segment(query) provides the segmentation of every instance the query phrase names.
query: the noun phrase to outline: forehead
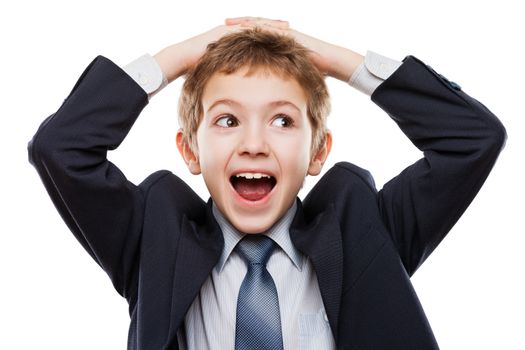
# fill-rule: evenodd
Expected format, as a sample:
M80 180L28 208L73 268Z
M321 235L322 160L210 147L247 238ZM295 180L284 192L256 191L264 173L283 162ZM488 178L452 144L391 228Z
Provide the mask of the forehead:
M295 106L300 112L306 113L306 95L303 89L297 81L292 77L273 72L268 69L252 69L245 67L230 74L217 72L209 79L204 88L202 99L202 104L204 108L204 112L216 105L218 101L236 101L237 107L250 108L259 108L269 106L287 106L291 107Z

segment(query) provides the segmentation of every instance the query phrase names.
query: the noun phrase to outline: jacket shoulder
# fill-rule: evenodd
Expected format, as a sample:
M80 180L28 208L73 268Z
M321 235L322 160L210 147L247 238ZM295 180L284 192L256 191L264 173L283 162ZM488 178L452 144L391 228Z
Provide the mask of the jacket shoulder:
M351 200L356 199L372 203L376 201L377 195L374 179L369 171L349 162L338 162L331 168L323 176L304 199L304 204L316 211L323 211L328 204L333 204L337 207L344 206Z
M168 177L171 175L174 176L170 171L166 170L160 170L151 174L145 179L143 180L139 186L143 191L143 192L147 193L150 189L152 187L160 180L163 178Z
M144 194L145 199L147 206L156 210L167 210L172 212L174 211L192 216L195 214L202 214L206 204L200 196L184 181L170 171L166 170L159 170L148 176L139 186Z
M322 190L326 190L339 192L346 188L361 188L365 191L369 191L377 195L377 191L373 177L369 171L349 162L338 162L330 169L326 173L319 181L317 185L313 188L318 188Z
M349 162L337 162L332 169L336 168L335 172L339 172L342 174L334 174L330 176L344 176L348 180L349 177L354 181L366 186L376 194L377 191L373 177L369 171Z

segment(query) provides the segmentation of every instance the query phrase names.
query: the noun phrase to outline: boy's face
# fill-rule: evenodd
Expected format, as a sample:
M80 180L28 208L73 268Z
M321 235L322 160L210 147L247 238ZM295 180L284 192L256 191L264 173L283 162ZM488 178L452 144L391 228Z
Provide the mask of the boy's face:
M246 77L247 67L229 75L215 73L207 83L202 97L203 115L197 133L198 154L194 154L188 145L180 142L182 135L178 134L178 146L192 174L202 174L213 201L234 227L245 233L259 233L267 230L289 209L296 197L307 174L318 175L331 147L331 134L327 135L325 144L313 158L311 154L312 130L307 115L307 102L303 90L295 79L284 79L277 75L260 71Z

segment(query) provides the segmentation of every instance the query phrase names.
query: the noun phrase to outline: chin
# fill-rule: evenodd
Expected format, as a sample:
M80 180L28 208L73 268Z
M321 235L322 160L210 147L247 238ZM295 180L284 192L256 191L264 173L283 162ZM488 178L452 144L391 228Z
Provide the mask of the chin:
M254 219L253 222L248 222L251 220L243 220L242 219L240 223L234 225L237 230L242 233L249 234L257 234L262 233L268 230L272 227L275 222L264 224L262 224L260 220Z

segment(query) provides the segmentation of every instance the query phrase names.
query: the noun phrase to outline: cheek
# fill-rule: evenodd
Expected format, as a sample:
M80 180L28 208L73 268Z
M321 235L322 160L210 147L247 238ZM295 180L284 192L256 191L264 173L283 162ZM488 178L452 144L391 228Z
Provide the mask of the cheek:
M213 171L215 172L224 168L227 162L233 148L234 140L223 135L217 135L212 132L198 130L197 137L200 164L203 171Z
M298 175L306 175L310 159L310 153L311 143L309 138L310 136L307 132L302 132L292 137L279 139L275 144L278 146L275 149L282 166L288 168L288 171Z
M218 141L216 137L213 137L211 131L201 125L197 131L196 137L199 148L199 155L201 158L209 155L209 153L216 149L215 145Z

